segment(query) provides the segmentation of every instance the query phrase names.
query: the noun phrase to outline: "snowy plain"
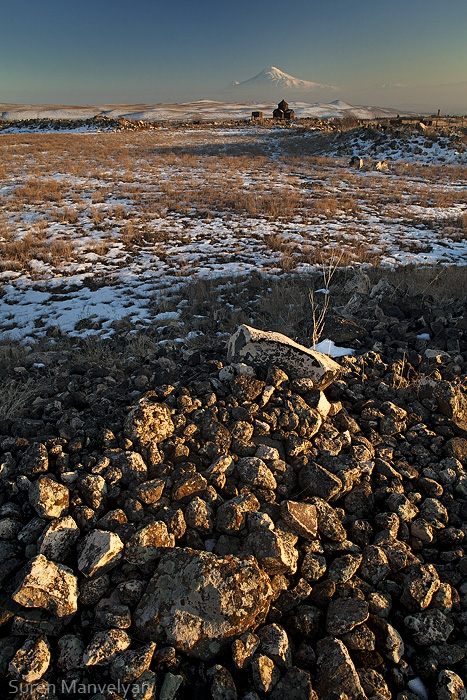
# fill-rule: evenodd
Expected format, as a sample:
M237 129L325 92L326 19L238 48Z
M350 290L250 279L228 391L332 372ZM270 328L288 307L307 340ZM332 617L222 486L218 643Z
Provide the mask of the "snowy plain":
M350 267L465 264L467 257L467 155L454 135L429 138L424 133L388 134L369 139L363 130L324 136L318 131L289 128L250 126L164 126L156 131L132 133L17 134L1 132L0 225L0 338L27 342L56 334L109 336L125 327L135 330L152 327L175 338L197 337L192 324L186 323L194 283L214 287L222 302L222 288L245 284L257 274L264 280L307 275L333 260ZM362 171L349 168L349 157L360 154L366 161ZM385 160L388 166L381 172L374 169L375 160Z

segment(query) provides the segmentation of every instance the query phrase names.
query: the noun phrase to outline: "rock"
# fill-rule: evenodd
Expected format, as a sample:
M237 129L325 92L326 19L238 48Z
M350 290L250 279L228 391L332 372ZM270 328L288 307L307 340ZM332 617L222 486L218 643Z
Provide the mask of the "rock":
M117 534L100 530L94 530L85 537L82 549L78 559L78 568L86 577L91 577L97 574L101 575L111 569L119 562L122 557L122 552L124 545Z
M344 583L350 580L359 568L362 561L362 554L349 554L346 554L333 560L328 570L328 575L329 579L334 581L337 583Z
M69 506L69 489L48 476L43 476L29 486L29 501L40 517L54 518L58 518L66 514Z
M270 700L319 700L312 688L310 673L294 666L293 665L276 685L269 696Z
M323 467L313 462L309 462L300 469L299 474L299 483L305 496L316 496L323 499L324 501L328 501L339 494L342 489L342 481L336 476Z
M237 700L238 696L235 684L231 674L224 666L217 664L208 670L206 675L211 681L211 695L214 700Z
M244 362L265 370L271 365L284 369L289 377L294 378L310 377L313 381L314 389L325 389L341 372L342 367L325 355L306 348L279 333L261 331L245 325L241 325L230 338L227 350L228 362Z
M277 487L277 483L271 471L263 461L257 457L246 457L239 460L236 466L237 473L241 481L252 486L262 488L275 490Z
M255 634L248 632L242 635L232 643L232 658L237 669L244 669L250 665L254 655L260 644L260 638Z
M112 662L118 653L127 649L130 644L130 639L128 635L125 631L118 629L112 629L95 633L90 641L83 654L83 666L89 666L102 665L106 666Z
M332 600L329 605L326 623L326 630L331 636L345 634L351 631L353 628L367 620L369 616L369 610L367 602L358 598L350 598L348 599L340 599Z
M164 403L160 403L156 392L150 391L145 394L138 402L125 419L124 430L126 437L137 444L147 448L153 443L158 444L173 434L175 428L171 418L170 408Z
M19 469L20 473L27 475L33 475L48 472L48 454L46 446L41 443L33 443L27 447L20 462Z
M110 675L113 681L124 683L129 683L135 681L141 677L143 673L149 669L156 646L155 642L151 642L136 650L129 649L116 653L110 664Z
M174 700L177 694L178 690L182 684L184 680L182 676L173 674L171 673L167 673L164 678L160 692L159 696L159 700Z
M72 634L66 634L58 640L59 657L58 658L58 666L60 669L65 671L81 667L84 648L84 644L80 638Z
M402 594L400 600L406 609L416 612L424 609L429 606L433 596L440 586L440 580L437 572L434 566L430 564L426 565L419 564L409 567L404 577L403 582Z
M404 618L404 623L411 632L415 642L423 646L441 643L446 641L454 629L454 625L450 619L439 610L434 609L411 615Z
M291 543L289 538L285 537L279 532L266 529L262 529L251 532L246 541L246 548L253 553L259 564L268 574L293 574L297 571L298 552Z
M327 564L326 559L322 556L311 553L307 553L303 559L300 570L301 574L307 581L312 582L316 581L326 573Z
M398 631L385 619L371 614L368 621L369 628L374 632L376 639L376 649L394 663L398 664L404 654L405 648L402 638Z
M308 540L314 540L317 535L318 520L317 519L317 512L315 506L310 504L297 502L288 500L281 502L281 517L290 528L300 536Z
M363 549L362 560L360 570L360 574L362 578L368 581L373 585L377 585L381 581L385 579L391 569L387 556L382 548L375 545L369 545Z
M216 527L219 532L226 534L232 534L240 531L244 529L246 524L246 518L247 514L256 511L260 508L260 504L257 498L252 493L244 493L229 500L222 504L218 509L216 515Z
M467 700L467 693L463 681L456 673L449 669L443 669L439 674L437 681L436 690L437 700Z
M292 664L292 649L286 631L279 625L274 623L260 628L257 632L261 642L261 648L264 653L281 667L290 668Z
M113 466L121 470L122 475L121 480L123 485L133 487L144 483L147 478L147 467L142 457L139 453L132 451L120 451L115 453L111 453L111 461ZM152 434L148 427L148 435L143 431L145 430L144 423L138 424L138 428L134 427L130 432L136 435L138 429L144 437L135 439L137 443L147 447L151 445L151 441L148 436ZM153 432L158 430L151 424Z
M8 670L12 677L28 683L32 683L41 679L49 667L51 656L47 640L43 635L38 637L28 637L14 656L9 665Z
M135 633L142 639L149 639L171 645L191 656L207 660L215 656L236 637L254 628L263 621L269 609L273 594L273 590L268 575L259 569L255 561L251 559L239 559L233 556L220 557L207 552L196 551L186 548L180 548L163 553L156 570L134 614Z
M124 557L129 563L134 564L143 568L154 563L160 556L164 549L175 547L175 539L174 535L168 532L166 523L161 521L155 521L136 533L125 546Z
M27 608L42 608L57 617L66 617L75 613L77 609L77 598L78 594L77 579L72 570L67 567L47 560L41 553L33 559L26 567L20 584L12 596L15 602Z
M421 401L433 399L437 402L438 411L449 418L455 421L461 422L467 420L467 397L461 388L447 381L439 380L426 376L421 378L418 387L418 393Z
M162 496L166 483L166 481L162 479L152 479L154 480L145 481L137 485L134 490L134 496L142 503L146 505L151 505L157 503Z
M338 639L331 637L326 637L318 642L317 649L318 654L315 681L315 690L320 698L334 692L338 689L341 692L345 693L349 700L366 700L366 696L362 687L356 670L348 651L343 643Z
M204 500L196 496L186 506L184 515L187 526L199 531L203 535L207 535L212 533L214 525L214 512L210 505Z
M110 596L100 599L94 609L94 615L95 625L101 628L109 628L128 629L131 624L131 612L127 605L123 605L120 600L118 593L114 590Z
M73 547L80 534L80 531L71 515L55 520L50 523L45 531L41 536L38 542L38 551L48 559L57 562L62 562L69 557Z
M265 655L257 655L252 661L251 666L253 682L254 686L257 691L267 693L271 691L280 679L280 671L269 657Z
M318 514L318 530L320 534L329 539L336 542L341 542L347 539L347 533L336 512L325 500L315 496L309 499L309 503L315 506Z

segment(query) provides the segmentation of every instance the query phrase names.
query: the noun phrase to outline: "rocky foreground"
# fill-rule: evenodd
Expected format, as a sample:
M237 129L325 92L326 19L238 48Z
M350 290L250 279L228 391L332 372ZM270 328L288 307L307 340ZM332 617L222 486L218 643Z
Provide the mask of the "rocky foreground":
M184 699L245 700L366 700L465 700L467 669L467 462L466 323L461 314L451 313L451 326L432 317L429 332L443 331L444 350L429 348L427 341L389 307L381 294L379 320L368 327L337 322L335 335L350 336L364 347L371 334L373 350L339 360L340 367L322 381L271 363L256 369L221 352L188 352L177 362L162 351L143 362L128 361L124 371L100 366L68 365L61 382L33 404L27 418L0 423L0 581L0 675L5 677L2 698ZM31 373L47 357L30 358Z

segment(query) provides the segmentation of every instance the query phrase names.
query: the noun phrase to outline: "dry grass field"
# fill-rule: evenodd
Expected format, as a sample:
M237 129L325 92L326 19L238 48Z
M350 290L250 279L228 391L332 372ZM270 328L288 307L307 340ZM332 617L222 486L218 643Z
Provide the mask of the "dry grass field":
M198 342L207 333L225 333L238 322L250 321L262 313L286 332L296 303L307 303L310 288L319 282L321 269L337 266L347 275L362 269L369 271L411 269L407 279L415 280L414 269L435 279L441 269L459 268L467 259L467 161L465 132L430 134L409 130L383 134L367 128L319 134L311 129L208 125L197 128L169 126L149 131L109 133L64 133L0 134L0 339L32 341L43 338L102 336L150 329L158 337ZM361 170L350 169L349 157L361 154L366 162ZM380 172L373 165L384 158L388 167ZM445 290L452 272L441 276Z

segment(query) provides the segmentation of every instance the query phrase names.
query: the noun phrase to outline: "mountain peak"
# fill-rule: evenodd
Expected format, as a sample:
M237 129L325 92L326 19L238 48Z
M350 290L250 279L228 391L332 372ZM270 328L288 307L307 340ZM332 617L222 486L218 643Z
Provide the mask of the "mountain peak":
M304 92L317 89L318 88L323 89L340 90L336 87L293 77L275 66L270 65L254 76L244 81L236 82L235 88L278 88L284 90L291 90Z

